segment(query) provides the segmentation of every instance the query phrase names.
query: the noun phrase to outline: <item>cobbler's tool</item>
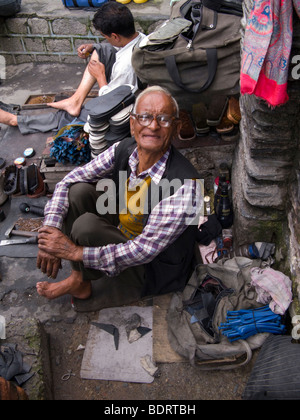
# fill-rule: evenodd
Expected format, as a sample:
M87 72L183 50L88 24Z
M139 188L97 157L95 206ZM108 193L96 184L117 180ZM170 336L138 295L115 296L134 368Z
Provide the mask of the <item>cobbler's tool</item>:
M24 239L12 239L4 240L0 241L0 246L5 246L23 244L37 244L38 240L38 236Z
M15 224L13 224L7 229L5 233L5 236L8 240L12 235L16 236L20 236L28 238L33 237L37 237L38 233L36 232L27 231L23 231L15 229Z

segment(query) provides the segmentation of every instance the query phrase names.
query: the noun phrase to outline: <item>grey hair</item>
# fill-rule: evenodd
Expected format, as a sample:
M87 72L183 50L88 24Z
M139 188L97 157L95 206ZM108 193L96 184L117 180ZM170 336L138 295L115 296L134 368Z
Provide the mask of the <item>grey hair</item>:
M141 99L146 95L153 92L157 92L164 93L171 101L174 107L174 113L177 119L179 116L179 106L176 100L167 89L163 88L159 86L151 86L142 91L138 96L135 102L133 113L136 113L136 110Z

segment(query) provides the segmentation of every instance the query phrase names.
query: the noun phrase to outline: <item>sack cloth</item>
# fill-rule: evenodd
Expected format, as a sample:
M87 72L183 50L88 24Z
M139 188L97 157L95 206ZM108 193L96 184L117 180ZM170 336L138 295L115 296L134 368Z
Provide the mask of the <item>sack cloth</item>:
M226 321L227 312L242 309L252 309L263 306L257 302L257 294L251 284L250 270L254 267L260 267L266 264L259 260L252 260L242 257L236 257L229 260L222 260L217 263L203 265L199 264L195 269L184 291L175 293L172 298L167 316L169 341L171 346L176 352L190 360L191 364L199 364L202 369L232 369L248 363L252 357L252 350L260 347L269 335L265 333L257 334L252 336L246 340L239 340L231 343L219 330L221 323Z
M212 94L232 95L239 92L240 62L240 37L241 17L232 14L220 13L204 6L201 0L180 0L172 5L169 22L181 17L193 23L189 29L174 38L169 33L161 44L149 45L144 41L133 49L132 63L138 77L142 83L152 85L156 84L164 87L170 91L180 104L201 102L206 98L210 98ZM150 35L150 39L156 39L155 33Z

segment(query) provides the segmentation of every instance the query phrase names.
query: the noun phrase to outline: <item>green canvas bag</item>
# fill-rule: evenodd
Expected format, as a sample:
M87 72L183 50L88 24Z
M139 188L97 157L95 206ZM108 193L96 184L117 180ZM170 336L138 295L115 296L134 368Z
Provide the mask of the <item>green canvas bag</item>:
M179 103L192 101L193 103L200 102L204 98L209 98L213 94L232 95L239 92L240 59L240 42L241 16L225 13L220 13L203 5L201 0L180 0L172 3L170 18L166 23L167 27L179 19L184 19L190 23L187 29L183 27L183 31L175 37L167 31L165 39L154 44L144 40L133 49L132 63L138 77L142 83L150 85L159 85L168 89L178 101ZM160 28L148 37L155 39L155 33L162 30Z

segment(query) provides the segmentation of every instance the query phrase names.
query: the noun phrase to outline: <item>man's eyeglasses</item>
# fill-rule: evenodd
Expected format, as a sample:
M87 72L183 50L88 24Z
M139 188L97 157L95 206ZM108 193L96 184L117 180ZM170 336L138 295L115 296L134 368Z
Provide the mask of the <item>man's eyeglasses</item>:
M142 114L137 114L131 113L131 116L135 118L141 126L147 127L148 126L152 123L155 118L156 121L160 127L165 128L170 127L173 121L177 119L176 117L166 115L162 115Z

